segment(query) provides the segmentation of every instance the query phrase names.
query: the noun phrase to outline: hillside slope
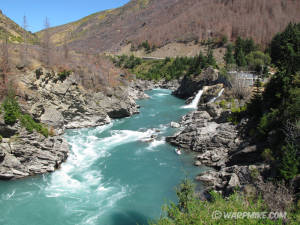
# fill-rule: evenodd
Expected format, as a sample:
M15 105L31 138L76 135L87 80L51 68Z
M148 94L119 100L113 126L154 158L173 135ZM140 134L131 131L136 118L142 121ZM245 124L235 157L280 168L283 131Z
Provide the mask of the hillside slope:
M35 35L30 32L25 31L25 30L13 21L4 15L0 9L0 40L4 40L6 37L7 36L9 42L14 43L20 43L24 42L24 37L26 33L26 38L27 38L29 42L33 43L37 41L37 37Z
M72 48L78 51L100 52L119 49L120 45L124 45L131 42L136 46L145 40L157 46L162 46L168 43L177 41L178 42L200 41L215 38L217 39L224 35L233 40L238 36L247 37L251 37L258 43L265 45L275 33L282 31L289 22L296 22L300 21L300 1L290 0L132 0L127 4L120 8L105 11L93 14L75 22L50 29L53 42L59 45L67 38ZM41 37L45 31L42 31L37 34Z

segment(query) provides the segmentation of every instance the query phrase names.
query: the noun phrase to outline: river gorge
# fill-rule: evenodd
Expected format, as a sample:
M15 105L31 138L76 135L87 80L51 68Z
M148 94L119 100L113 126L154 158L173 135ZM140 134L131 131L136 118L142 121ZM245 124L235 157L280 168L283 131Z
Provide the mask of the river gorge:
M8 182L0 181L0 207L1 213L0 224L17 225L22 224L41 225L54 224L58 225L77 224L85 225L90 224L144 224L151 220L158 219L161 214L161 206L171 201L176 201L175 187L186 177L192 178L207 169L203 167L197 167L193 166L194 155L192 153L176 154L173 147L165 142L165 137L174 134L177 130L169 125L171 121L178 121L192 109L183 108L184 101L171 95L171 91L166 89L155 89L146 92L151 98L137 101L140 106L140 113L127 118L115 120L110 124L93 128L74 129L66 130L64 135L70 145L70 154L67 160L60 169L53 173Z

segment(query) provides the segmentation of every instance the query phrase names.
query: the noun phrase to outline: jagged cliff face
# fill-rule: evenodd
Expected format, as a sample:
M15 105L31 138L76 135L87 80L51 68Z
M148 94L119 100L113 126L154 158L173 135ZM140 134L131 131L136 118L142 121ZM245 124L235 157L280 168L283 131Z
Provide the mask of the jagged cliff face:
M26 31L18 25L13 21L4 15L0 9L0 40L2 40L6 39L6 35L7 37L9 42L14 43L20 43L24 42L24 38L26 34L26 36L27 40L32 43L37 42L37 37L33 34L29 32Z
M50 29L52 36L52 41L59 45L67 35L71 47L82 52L86 47L91 51L99 52L110 50L116 50L120 45L132 42L136 45L142 41L147 40L152 44L160 46L170 42L181 41L198 41L205 40L209 38L219 38L224 34L230 39L234 39L238 36L249 37L254 38L256 42L263 44L268 43L274 34L284 29L289 22L300 22L300 2L292 0L179 0L134 0L120 8L106 11L94 14L72 23ZM44 33L43 31L37 34L41 37Z
M34 130L28 131L22 123L22 119L18 119L14 125L8 125L4 119L4 113L0 113L0 180L5 180L21 178L33 175L51 172L58 168L67 159L68 153L68 145L65 139L61 136L66 129L101 126L110 123L111 118L120 118L127 117L139 112L135 99L145 96L142 92L130 86L125 86L113 88L105 93L88 91L78 84L73 73L63 79L55 72L51 70L41 68L35 71L30 71L26 74L19 77L17 97L23 114L29 114L34 120L42 123L44 127L49 128L49 136L45 137Z

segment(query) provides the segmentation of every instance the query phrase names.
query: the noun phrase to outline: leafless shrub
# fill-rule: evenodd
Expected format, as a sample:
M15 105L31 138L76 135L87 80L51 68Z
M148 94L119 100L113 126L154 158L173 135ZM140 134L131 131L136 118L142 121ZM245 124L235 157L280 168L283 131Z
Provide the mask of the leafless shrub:
M282 212L289 211L291 208L294 200L292 188L290 188L286 187L284 183L281 183L276 185L272 182L265 182L261 181L257 183L257 185L258 191L261 193L264 201L267 205L272 211Z
M5 40L1 43L0 48L1 48L0 63L0 74L1 78L0 83L0 98L1 98L5 95L7 91L8 79L8 74L10 70L9 57L9 52L8 37L6 36Z
M231 83L232 87L231 90L232 94L235 98L242 99L248 99L251 94L251 90L247 83L246 79L240 78L236 77L238 76L233 76L231 79Z
M300 145L300 121L295 121L297 122L293 123L289 121L288 120L283 130L286 136L287 142L292 143L296 145Z

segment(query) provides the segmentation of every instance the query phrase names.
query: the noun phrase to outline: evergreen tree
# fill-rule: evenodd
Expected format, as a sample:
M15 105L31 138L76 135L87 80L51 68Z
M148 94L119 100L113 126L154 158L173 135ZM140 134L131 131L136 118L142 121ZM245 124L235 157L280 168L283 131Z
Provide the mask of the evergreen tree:
M230 43L227 47L226 54L225 52L224 60L226 63L226 65L235 64L235 59L233 53L233 45L231 44Z
M243 46L243 50L246 56L247 55L251 53L251 52L256 51L257 48L252 38L247 39L242 41L243 43L242 42Z
M294 74L295 72L300 70L300 23L296 24L294 24L290 23L287 27L284 32L277 34L273 39L271 43L271 47L270 48L272 61L276 66L282 70L286 70L286 72L290 74Z
M299 159L297 156L297 150L295 145L288 143L285 147L284 145L282 149L283 153L283 156L282 161L280 167L280 173L282 177L286 180L289 180L295 177L298 173Z
M207 55L207 59L206 62L208 66L212 66L215 67L216 65L216 61L213 55L213 50L210 48L208 51Z
M239 49L236 54L236 62L239 67L243 67L247 65L247 64L244 52L242 49Z

